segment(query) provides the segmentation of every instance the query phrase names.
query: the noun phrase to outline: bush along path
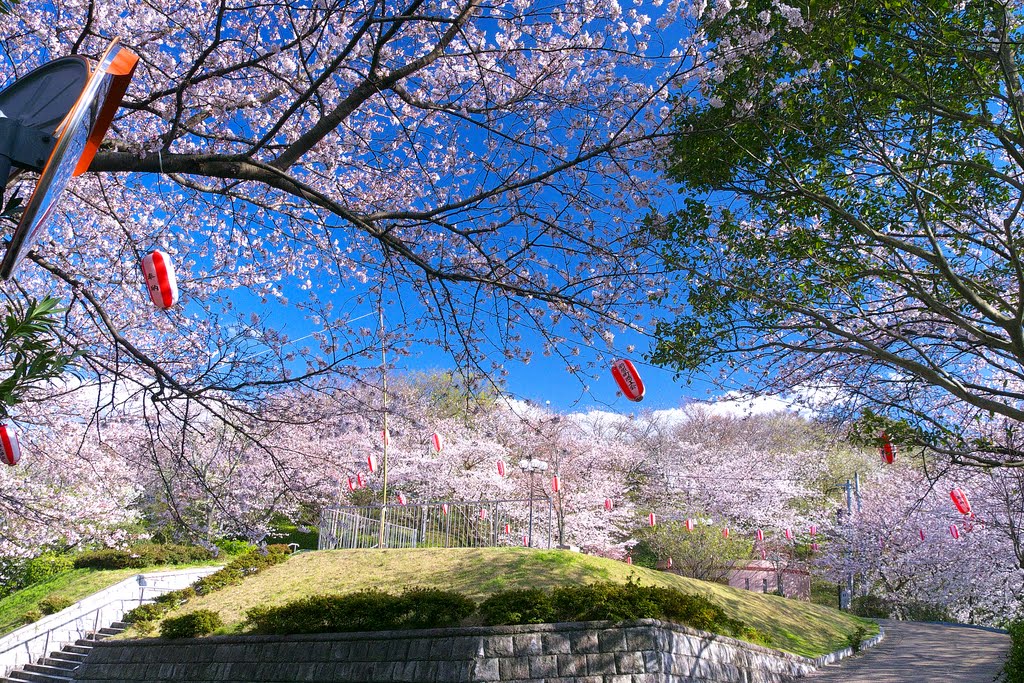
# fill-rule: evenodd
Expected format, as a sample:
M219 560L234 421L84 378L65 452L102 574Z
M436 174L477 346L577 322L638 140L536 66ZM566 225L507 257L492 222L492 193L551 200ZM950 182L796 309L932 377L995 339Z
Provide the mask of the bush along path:
M816 683L946 683L953 681L984 683L994 681L1001 671L1010 647L1010 636L1003 632L977 627L932 623L880 620L886 635L879 645L856 656L822 668L805 678Z
M204 596L228 586L240 584L246 577L257 574L267 568L285 561L292 550L286 545L271 545L263 549L254 550L237 557L221 569L198 580L190 587L168 592L158 597L154 603L144 604L126 613L123 618L125 622L132 624L141 635L153 630L154 624L172 610L183 606L197 596ZM168 637L191 637L210 634L222 625L219 616L207 610L199 610L195 613L184 614L178 617L165 619L161 625L161 635Z

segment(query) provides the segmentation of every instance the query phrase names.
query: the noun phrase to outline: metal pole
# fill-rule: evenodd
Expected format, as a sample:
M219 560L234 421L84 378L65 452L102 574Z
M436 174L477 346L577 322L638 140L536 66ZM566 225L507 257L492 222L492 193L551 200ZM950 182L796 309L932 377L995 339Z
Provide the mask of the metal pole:
M862 512L861 504L860 489L860 485L859 472L855 472L854 484L854 488L857 506L858 513Z
M530 468L530 489L529 493L530 497L528 533L528 547L532 547L533 515L534 502L533 489L534 476L535 472Z
M381 524L379 534L379 547L384 547L387 506L388 462L388 449L389 443L387 401L387 380L385 335L383 309L381 304L379 314L381 337L382 376L383 422L383 459L382 472L383 480L382 493Z

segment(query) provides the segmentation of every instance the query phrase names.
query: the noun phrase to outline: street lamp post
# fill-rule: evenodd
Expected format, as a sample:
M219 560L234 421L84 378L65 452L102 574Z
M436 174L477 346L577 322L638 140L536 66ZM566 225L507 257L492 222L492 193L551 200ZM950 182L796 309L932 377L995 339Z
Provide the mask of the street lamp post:
M548 466L547 462L534 458L520 460L519 465L524 473L529 473L530 477L530 486L529 493L530 497L529 510L528 537L528 547L532 547L533 511L533 493L534 475L539 472L543 472L547 470Z

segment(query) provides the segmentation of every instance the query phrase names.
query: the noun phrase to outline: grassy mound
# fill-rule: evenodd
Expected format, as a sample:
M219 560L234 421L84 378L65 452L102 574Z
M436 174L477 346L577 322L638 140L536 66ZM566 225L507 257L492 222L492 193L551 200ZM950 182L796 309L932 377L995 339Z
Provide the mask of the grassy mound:
M241 583L191 601L173 615L204 608L219 613L229 632L238 629L247 610L256 606L271 607L309 596L330 593L345 593L372 588L396 593L407 587L441 588L462 593L479 602L498 591L514 588L550 588L562 585L610 581L624 584L631 575L643 585L664 586L704 596L721 606L730 617L741 620L767 636L772 647L811 657L847 646L849 636L865 625L870 635L878 631L873 623L818 605L728 587L571 552L534 550L523 548L490 548L482 549L419 549L326 551L302 553Z

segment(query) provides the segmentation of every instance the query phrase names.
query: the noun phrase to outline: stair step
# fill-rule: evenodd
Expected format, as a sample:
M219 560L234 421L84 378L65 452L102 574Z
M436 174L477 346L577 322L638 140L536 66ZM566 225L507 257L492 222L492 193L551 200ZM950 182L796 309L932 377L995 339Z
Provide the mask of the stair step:
M72 670L78 667L84 660L84 656L78 655L82 657L82 660L74 660L51 656L45 657L40 660L40 664L67 670Z
M87 655L94 646L90 643L80 640L72 645L65 645L63 649L67 652ZM87 644L82 645L83 641Z
M73 681L72 678L64 676L53 676L48 674L31 672L22 670L16 670L11 672L9 677L14 679L20 683L24 683L24 681L29 681L33 683L65 683Z
M67 677L71 674L68 669L55 667L42 664L27 664L22 667L24 671L34 673L42 674L54 677Z
M98 633L105 636L113 636L122 633L125 629L106 627L100 629Z
M49 658L69 661L76 664L80 664L85 661L87 654L77 653L63 650L58 652L51 652Z
M120 629L122 630L126 629L131 625L127 622L115 621L110 626L110 628Z

